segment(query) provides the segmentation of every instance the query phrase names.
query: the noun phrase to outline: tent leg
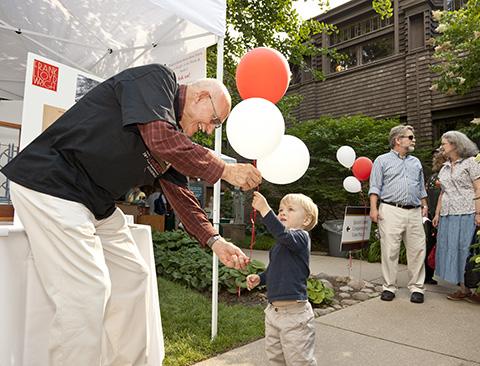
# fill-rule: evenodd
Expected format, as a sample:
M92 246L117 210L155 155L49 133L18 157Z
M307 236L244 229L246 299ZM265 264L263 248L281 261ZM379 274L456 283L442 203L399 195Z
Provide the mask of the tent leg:
M212 308L211 331L211 339L213 340L217 336L218 324L218 257L213 253L212 274ZM221 181L219 180L214 184L213 197L213 223L216 230L219 231L220 213L220 203ZM216 78L221 81L223 81L223 67L224 45L224 38L217 37L217 59ZM219 157L221 153L222 131L223 129L219 128L215 130L215 152Z

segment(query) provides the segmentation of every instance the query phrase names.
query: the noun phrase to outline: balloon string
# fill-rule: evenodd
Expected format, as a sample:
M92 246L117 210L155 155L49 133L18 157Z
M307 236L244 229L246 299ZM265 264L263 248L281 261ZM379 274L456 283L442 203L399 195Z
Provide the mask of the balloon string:
M252 226L251 234L250 251L250 258L252 257L253 253L253 249L255 245L256 241L255 224L256 219L257 211L254 207L250 214L250 222ZM256 160L252 160L254 161L252 163L255 168L256 166ZM255 191L259 191L259 186L257 186Z
M366 198L364 194L363 188L364 188L362 184L362 188L360 192L360 198L364 208L364 220L362 233L362 237L363 241L365 238L365 234L367 222L367 208L368 210ZM360 272L359 277L361 280L361 260L360 263Z
M251 258L253 254L253 249L255 245L256 241L255 224L257 212L256 208L252 208L252 210L250 214L250 222L252 226L251 233L251 238L250 245L249 249L250 249L249 257ZM240 297L240 291L241 291L240 287L237 287L237 297ZM256 160L253 160L252 164L255 168L256 166ZM255 191L259 191L259 186L257 186Z

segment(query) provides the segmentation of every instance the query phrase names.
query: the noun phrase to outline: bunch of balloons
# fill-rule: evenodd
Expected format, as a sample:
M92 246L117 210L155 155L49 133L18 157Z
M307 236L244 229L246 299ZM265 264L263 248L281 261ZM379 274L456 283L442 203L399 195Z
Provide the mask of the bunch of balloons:
M361 182L369 179L373 165L371 160L366 157L362 157L356 158L356 154L353 148L349 146L341 146L337 151L336 157L339 162L345 167L352 170L353 176L346 177L343 182L343 186L346 191L352 193L357 193L361 191Z
M285 124L282 114L275 104L281 99L287 90L291 74L287 60L281 53L273 49L261 46L250 51L242 57L236 71L236 83L239 93L243 100L232 109L227 122L226 131L229 143L236 152L247 159L257 160L257 167L261 172L264 179L275 184L288 184L301 178L308 168L310 160L308 148L301 140L293 136L285 135Z

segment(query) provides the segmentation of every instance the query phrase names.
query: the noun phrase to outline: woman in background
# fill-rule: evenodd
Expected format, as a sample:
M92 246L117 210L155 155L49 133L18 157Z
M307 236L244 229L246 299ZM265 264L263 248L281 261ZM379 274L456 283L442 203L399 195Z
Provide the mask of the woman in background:
M433 222L434 227L438 226L435 273L437 277L451 283L460 285L459 290L446 297L451 300L463 300L473 296L470 290L464 286L464 274L466 262L469 252L469 248L476 231L476 226L480 226L480 168L480 164L473 158L478 152L477 146L463 133L456 131L449 131L442 135L441 142L441 151L447 159L439 173L439 178L441 186L441 190Z

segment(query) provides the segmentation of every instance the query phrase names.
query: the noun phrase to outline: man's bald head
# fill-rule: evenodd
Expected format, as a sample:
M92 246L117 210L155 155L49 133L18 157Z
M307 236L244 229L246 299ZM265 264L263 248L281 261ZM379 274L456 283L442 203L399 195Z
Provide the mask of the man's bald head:
M197 93L208 92L211 97L217 111L221 120L225 121L229 114L231 109L231 97L229 92L225 86L222 82L216 79L210 78L206 78L195 81L187 86Z

